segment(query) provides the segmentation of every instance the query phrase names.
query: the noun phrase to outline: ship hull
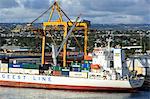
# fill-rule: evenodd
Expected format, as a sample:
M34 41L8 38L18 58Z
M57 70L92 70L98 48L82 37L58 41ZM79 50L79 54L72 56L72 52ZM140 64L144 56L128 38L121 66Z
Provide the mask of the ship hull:
M19 82L5 81L0 81L0 86L14 87L27 88L33 88L48 89L58 89L62 90L60 89L67 90L77 90L82 91L80 90L85 91L134 91L139 89L137 88L121 88L107 87L97 87L83 86L77 86L63 85L46 84L29 83L25 82Z
M102 91L100 90L106 91L104 90L111 91L132 91L137 89L142 86L143 80L135 81L137 80L131 81L127 81L129 80L124 81L110 80L97 80L93 79L77 78L62 77L48 76L30 75L14 74L10 74L0 73L0 85L2 86L17 87L34 88L54 89L58 89L77 90L97 91Z

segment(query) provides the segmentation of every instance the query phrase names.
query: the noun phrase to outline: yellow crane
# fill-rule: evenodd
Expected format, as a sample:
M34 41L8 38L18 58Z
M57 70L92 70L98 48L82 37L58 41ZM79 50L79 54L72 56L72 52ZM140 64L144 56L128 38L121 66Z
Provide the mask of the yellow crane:
M29 24L35 23L34 22L36 21L51 9L49 18L47 22L43 22L43 26L42 39L42 63L40 64L44 65L45 63L45 49L46 39L47 31L49 31L49 27L48 29L49 26L56 27L55 29L56 31L59 30L60 26L62 30L63 28L64 33L63 34L63 38L66 38L68 30L69 30L69 28L73 26L74 22L72 22L65 12L62 9L57 1L53 1L55 2L43 13L37 18ZM88 55L87 54L87 44L88 36L87 38L88 31L88 27L86 22L77 22L77 23L74 30L80 30L82 28L83 31L84 29L84 56ZM66 64L66 56L67 50L66 52L67 46L66 42L63 47L63 65L65 68ZM59 18L56 20L52 20L55 10L58 14ZM77 44L82 51L82 48L80 44L75 36L73 32L72 33L72 34ZM63 15L64 16L69 20L66 23L63 19ZM52 36L50 36L53 42L55 43L55 42Z

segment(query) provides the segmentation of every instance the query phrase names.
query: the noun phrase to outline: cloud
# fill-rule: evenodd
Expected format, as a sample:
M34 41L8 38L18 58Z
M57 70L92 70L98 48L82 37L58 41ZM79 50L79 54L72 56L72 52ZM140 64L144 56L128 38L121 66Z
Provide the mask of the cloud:
M1 10L0 15L1 15L0 19L0 23L12 23L17 22L18 23L31 22L36 18L38 18L36 17L40 15L38 14L41 14L44 10L39 9L41 10L36 10L36 11L32 9L18 8L10 8L12 9L7 10L9 9L5 9ZM39 20L37 21L40 22L47 21L48 20L47 16L46 18L42 18Z
M93 23L149 23L150 21L150 0L59 0L60 2L61 8L67 13L69 17L73 19L79 15L80 14L82 14L82 18L89 20ZM13 18L12 19L11 21L17 22L17 18L18 18L18 22L22 20L22 22L28 21L33 19L40 15L40 13L41 13L47 9L54 1L55 0L0 0L0 8L4 8L2 9L0 9L0 16L1 14L0 22L2 22L1 18L2 20L3 18L3 22L5 21L4 19L8 17L8 15ZM2 4L3 6L3 7L1 6Z
M85 3L85 0L83 0L81 3L81 5L86 6L87 9L89 10L104 11L118 12L119 11L127 9L126 8L131 6L134 5L135 2L134 2L131 0L130 1L126 0L104 0L100 1L96 0L92 0L92 2L91 2L88 0L89 1Z
M19 6L17 2L14 0L1 0L0 3L0 8L11 8Z
M69 0L71 1L67 3L67 0L62 0L62 5L69 14L74 16L78 14L76 13L82 12L82 13L86 19L93 20L92 23L96 23L100 22L98 21L99 19L101 23L143 23L147 22L146 23L150 22L150 20L148 17L150 14L150 0L91 0L79 0L81 1L73 0ZM69 9L66 7L70 7ZM74 9L76 10L71 10ZM108 20L110 21L107 21Z
M48 8L50 4L49 5L49 0L25 0L23 3L23 4L25 8L34 9L39 9Z

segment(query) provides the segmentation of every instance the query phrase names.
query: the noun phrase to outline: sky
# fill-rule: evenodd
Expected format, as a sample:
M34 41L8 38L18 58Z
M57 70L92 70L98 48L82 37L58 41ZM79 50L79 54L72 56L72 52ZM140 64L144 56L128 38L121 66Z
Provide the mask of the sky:
M91 23L96 24L150 24L150 0L59 0L59 3L61 7L67 14L71 19L75 19L79 14L82 14L81 18L84 19L91 21ZM43 12L48 9L49 6L53 4L54 0L0 0L0 23L14 23L14 22L18 23L30 22L34 20L36 18ZM48 17L46 17L50 14L46 13L48 14L44 18L44 16L36 22L41 22L49 20L48 19Z

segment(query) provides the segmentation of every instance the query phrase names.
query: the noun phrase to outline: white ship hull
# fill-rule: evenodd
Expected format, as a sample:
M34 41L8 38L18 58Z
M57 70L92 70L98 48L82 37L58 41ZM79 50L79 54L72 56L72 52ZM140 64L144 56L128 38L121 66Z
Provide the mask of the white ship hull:
M80 90L96 90L94 91L101 90L130 90L128 91L134 90L142 86L144 81L144 79L134 80L98 80L94 79L80 78L60 77L62 76L53 76L35 75L19 74L1 73L0 74L0 85L2 86L19 87L27 87L38 88L55 89L63 89Z

